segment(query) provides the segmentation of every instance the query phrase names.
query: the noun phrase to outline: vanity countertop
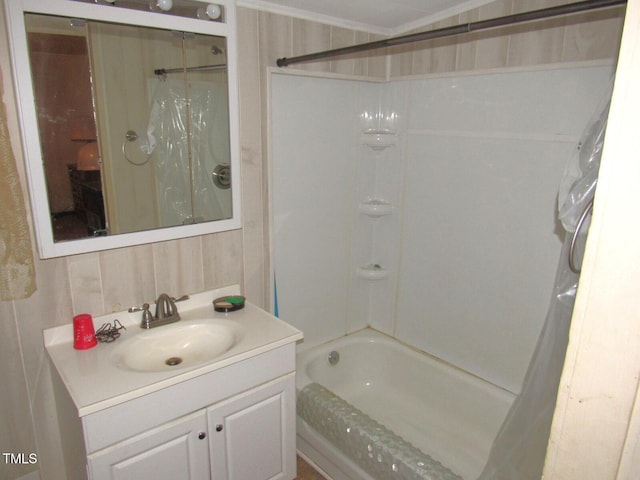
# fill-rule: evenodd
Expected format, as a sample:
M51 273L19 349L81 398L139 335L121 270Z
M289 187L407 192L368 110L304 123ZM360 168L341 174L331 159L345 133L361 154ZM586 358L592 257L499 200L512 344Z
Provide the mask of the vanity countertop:
M128 339L143 331L140 327L141 312L131 313L124 311L93 318L95 329L108 322L112 324L116 318L126 329L120 330L121 336L112 343L99 343L96 347L86 350L73 349L73 326L69 324L45 330L44 337L46 350L73 400L81 417L214 371L302 339L302 332L247 301L243 309L227 313L215 312L212 303L215 298L227 295L237 295L240 291L238 285L192 295L188 300L177 303L182 322L198 319L209 319L236 322L243 332L241 338L227 351L209 362L183 368L141 372L121 367L114 361L118 346ZM151 330L161 330L162 325Z

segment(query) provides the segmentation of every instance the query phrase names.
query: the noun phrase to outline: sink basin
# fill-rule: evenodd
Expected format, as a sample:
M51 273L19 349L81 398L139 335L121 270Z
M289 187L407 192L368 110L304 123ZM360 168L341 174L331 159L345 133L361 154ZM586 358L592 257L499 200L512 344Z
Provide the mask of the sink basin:
M156 372L191 367L208 362L223 354L232 348L242 336L242 329L237 323L208 319L201 320L185 320L169 325L159 326L149 330L142 330L135 335L125 340L116 349L113 354L113 361L122 369L144 372Z

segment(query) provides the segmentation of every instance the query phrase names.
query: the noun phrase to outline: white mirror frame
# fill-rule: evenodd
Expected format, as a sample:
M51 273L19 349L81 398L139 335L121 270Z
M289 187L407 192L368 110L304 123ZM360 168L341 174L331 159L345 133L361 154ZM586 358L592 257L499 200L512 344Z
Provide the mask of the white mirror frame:
M236 19L235 4L233 0L212 0L224 8L224 23L174 16L170 15L67 0L5 0L8 33L10 42L13 72L19 115L31 207L39 252L41 258L50 258L163 241L237 229L241 227L241 200L239 140ZM232 218L188 225L59 242L54 242L39 135L24 16L25 12L72 17L130 25L136 25L225 37L227 42L227 67L229 95L229 124L232 180ZM206 4L211 1L195 0Z

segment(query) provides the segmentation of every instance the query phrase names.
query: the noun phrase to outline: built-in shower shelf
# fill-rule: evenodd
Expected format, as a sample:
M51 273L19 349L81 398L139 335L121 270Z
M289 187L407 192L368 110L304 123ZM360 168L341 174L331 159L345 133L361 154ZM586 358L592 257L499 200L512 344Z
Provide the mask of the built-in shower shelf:
M361 134L361 143L376 151L381 151L397 144L398 135L394 131L384 130L367 130Z
M368 280L380 280L386 278L388 275L388 271L383 267L377 264L369 264L357 268L356 273L358 277Z
M376 218L379 217L389 215L392 213L392 205L388 202L382 200L376 199L371 199L360 203L359 208L360 213L364 214L368 216Z

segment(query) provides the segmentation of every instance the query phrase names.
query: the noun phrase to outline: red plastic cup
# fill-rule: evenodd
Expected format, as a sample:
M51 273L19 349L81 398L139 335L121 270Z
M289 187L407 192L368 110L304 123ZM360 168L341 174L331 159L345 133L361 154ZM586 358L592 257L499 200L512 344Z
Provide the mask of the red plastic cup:
M92 316L89 314L79 314L73 317L74 335L74 348L81 350L93 348L97 343L97 338L96 340Z

